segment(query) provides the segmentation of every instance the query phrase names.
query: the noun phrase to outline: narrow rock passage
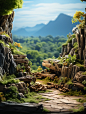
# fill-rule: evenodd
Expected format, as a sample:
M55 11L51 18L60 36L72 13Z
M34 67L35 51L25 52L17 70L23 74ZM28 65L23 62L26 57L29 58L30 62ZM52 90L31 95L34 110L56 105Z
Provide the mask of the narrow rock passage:
M52 91L53 92L43 93L38 93L41 95L46 98L50 99L51 100L41 102L38 104L43 104L43 108L44 107L50 111L51 112L59 112L57 113L64 112L71 112L70 109L77 109L84 104L81 103L76 101L76 99L80 99L78 98L84 99L82 97L78 96L73 96L59 95L63 92L60 92L60 91L53 88L48 90ZM41 80L40 83L42 84Z

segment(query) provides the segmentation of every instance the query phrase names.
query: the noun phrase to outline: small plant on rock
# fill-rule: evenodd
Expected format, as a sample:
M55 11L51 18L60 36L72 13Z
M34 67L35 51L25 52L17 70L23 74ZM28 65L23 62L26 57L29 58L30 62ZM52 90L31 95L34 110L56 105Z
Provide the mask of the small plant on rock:
M42 69L40 65L37 70L37 71L41 72L39 71L42 71Z
M5 99L3 92L0 92L0 102L5 101L6 101L6 97Z
M83 83L82 84L86 85L86 80L85 80L81 82Z

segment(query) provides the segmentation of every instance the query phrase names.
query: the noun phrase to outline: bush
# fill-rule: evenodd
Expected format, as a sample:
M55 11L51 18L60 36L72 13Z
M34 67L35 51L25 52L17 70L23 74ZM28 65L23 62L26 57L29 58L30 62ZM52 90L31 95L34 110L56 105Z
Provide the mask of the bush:
M5 96L7 101L9 99L14 99L18 97L18 92L17 87L13 86L11 86L8 88L8 92L7 90L4 96Z

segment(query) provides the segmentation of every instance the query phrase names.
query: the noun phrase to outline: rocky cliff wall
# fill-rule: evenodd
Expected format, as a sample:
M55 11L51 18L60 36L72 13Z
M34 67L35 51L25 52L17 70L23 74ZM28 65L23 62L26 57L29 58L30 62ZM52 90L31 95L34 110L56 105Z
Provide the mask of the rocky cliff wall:
M12 23L14 18L14 10L13 13L9 15L1 16L0 14L0 32L1 32L5 31L12 39L12 33L11 32L13 25Z

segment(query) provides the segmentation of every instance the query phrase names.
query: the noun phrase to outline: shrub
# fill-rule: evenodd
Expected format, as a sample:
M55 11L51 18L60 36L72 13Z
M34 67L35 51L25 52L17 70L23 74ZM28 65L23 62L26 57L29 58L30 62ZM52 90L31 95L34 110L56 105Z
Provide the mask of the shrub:
M14 99L18 97L18 92L17 87L13 86L10 86L8 89L10 90L8 91L3 95L6 97L6 100L11 99L9 98Z
M42 71L42 69L40 65L37 70L38 71Z

